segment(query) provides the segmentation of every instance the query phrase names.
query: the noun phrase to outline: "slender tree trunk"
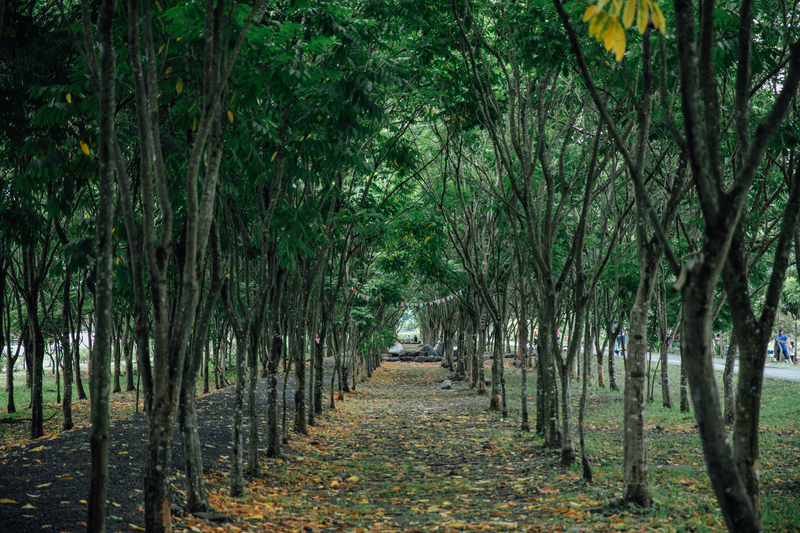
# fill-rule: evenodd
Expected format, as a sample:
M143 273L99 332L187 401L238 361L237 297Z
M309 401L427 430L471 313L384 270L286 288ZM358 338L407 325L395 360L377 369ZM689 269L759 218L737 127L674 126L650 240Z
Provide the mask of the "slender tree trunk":
M258 351L260 347L260 338L259 331L262 327L263 313L259 313L260 316L249 324L249 330L247 334L250 336L248 343L247 362L249 370L248 381L248 420L249 424L248 447L248 464L247 473L251 476L257 476L260 468L258 451L259 441L258 424L257 391L258 379L259 375L258 368ZM266 292L262 297L266 298Z
M658 270L661 252L655 248L655 243L651 243L640 250L640 281L631 311L629 337L625 373L624 442L624 461L623 500L648 508L651 503L648 484L648 467L646 437L646 404L645 359L647 352L647 325L651 299Z
M203 352L207 353L209 326L223 285L220 262L221 250L215 221L211 228L211 276L205 303L196 320L192 349L185 356L179 410L179 420L182 438L185 468L185 487L187 508L189 512L207 511L211 509L203 475L202 447L200 442L196 412L197 379L203 357Z
M11 358L11 350L10 341L5 345L8 350L8 356L6 360L6 380L5 389L7 396L7 403L6 408L8 413L16 413L16 408L14 398L14 365L16 358Z
M683 353L683 350L681 350L680 380L680 412L685 413L691 412L689 396L688 366Z
M104 0L101 6L97 25L98 29L100 60L100 85L98 89L99 111L98 199L97 234L97 282L95 292L95 311L97 322L93 359L91 415L92 425L90 436L91 468L88 502L87 530L94 533L106 531L106 500L108 481L108 451L110 436L109 426L110 362L112 347L113 323L112 319L113 291L112 263L113 247L112 233L115 198L111 140L114 135L114 123L116 56L113 45L112 24L116 9L115 0Z
M725 364L723 374L724 396L724 419L726 424L730 424L734 423L735 392L734 385L734 367L738 350L738 341L735 328L731 336L725 356Z
M62 430L66 431L72 429L74 426L72 415L72 348L70 340L71 326L71 306L69 297L71 273L68 268L65 272L65 280L62 305L62 316L61 331L59 337L63 354L62 362L64 387L64 392L62 404ZM9 350L9 358L12 357Z
M671 409L672 405L671 394L669 384L669 364L668 359L670 346L673 338L667 332L667 327L665 322L662 327L662 336L660 348L661 382L662 404L663 408ZM666 321L666 293L664 293L664 301L661 305L660 320Z
M272 291L269 309L270 319L271 344L268 363L267 376L267 396L266 419L267 426L266 445L266 455L273 458L281 456L280 437L277 408L278 392L278 380L279 364L282 357L283 340L280 331L280 310L281 306L285 271L279 268L277 272L271 289Z
M580 451L581 455L582 473L583 477L586 482L591 483L593 479L593 475L586 447L584 421L589 377L591 373L589 366L592 358L590 352L591 340L591 336L587 331L586 348L583 352L583 376L582 389L579 407L579 421L578 419Z
M23 261L27 282L25 302L28 315L28 326L30 330L30 336L33 358L31 397L31 438L35 439L43 436L43 371L45 344L41 324L38 319L39 313L39 297L40 285L34 273L35 267L34 263L35 253L29 250L23 252ZM25 265L26 257L28 266Z
M557 448L561 446L561 435L558 428L558 412L557 407L559 398L557 384L555 351L560 348L556 339L555 289L551 279L543 288L544 295L541 311L541 319L539 329L539 349L540 371L542 382L543 430L545 447Z
M247 333L242 330L241 335L237 335L235 360L236 368L236 377L233 408L233 424L231 458L231 470L229 484L229 489L232 496L236 497L241 495L244 489L243 470L243 449L244 443L243 416L246 363L248 352L248 346Z
M113 358L114 364L113 379L112 381L113 385L112 392L117 393L121 392L120 378L121 376L121 346L122 342L121 333L118 326L112 330L112 335L114 336L113 343Z
M728 438L719 404L719 396L712 361L712 350L711 311L713 307L713 291L716 284L706 281L719 273L701 263L689 277L689 281L681 288L684 312L681 341L682 357L691 367L691 371L687 373L692 392L691 397L699 430L709 476L729 529L733 531L761 531L760 522L738 468L728 442ZM740 375L740 386L744 381ZM704 248L708 248L708 243L704 243Z
M478 322L476 331L479 331L477 357L478 375L478 382L477 395L486 395L485 377L484 360L483 356L486 351L486 330L482 323ZM478 320L480 320L480 311L478 315Z
M210 390L210 340L208 338L203 349L203 393L207 394Z
M130 318L125 314L124 352L126 371L126 391L131 391L135 390L133 356L133 339L131 333L130 322Z

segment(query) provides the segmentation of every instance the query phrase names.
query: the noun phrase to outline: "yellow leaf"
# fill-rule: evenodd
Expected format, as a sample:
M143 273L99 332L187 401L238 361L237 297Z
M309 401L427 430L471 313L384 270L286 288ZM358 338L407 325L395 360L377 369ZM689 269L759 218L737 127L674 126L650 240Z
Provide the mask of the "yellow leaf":
M608 23L601 33L599 37L605 47L606 51L610 51L614 44L616 40L616 28L615 19L609 17Z
M66 98L67 102L71 104L72 102L71 93L67 93Z
M157 0L155 3L159 11L159 12L163 12L163 10L159 2Z
M665 18L659 6L654 2L650 2L651 16L652 16L654 25L663 36L666 32L666 27Z
M162 44L159 48L158 53L159 55L162 52L165 46L165 45Z
M618 62L622 60L626 47L626 41L624 31L620 26L618 29L614 47L616 61Z
M27 505L22 506L22 509L36 509L33 505L29 504L25 504Z
M264 518L263 515L259 514L256 514L252 515L248 518L251 519L261 520Z
M122 507L121 505L115 502L111 502L114 507L118 508Z
M427 244L428 242L431 238L430 236L429 236L425 239L424 244Z
M36 488L45 488L50 486L52 484L50 483L44 483L46 484L41 484L36 486Z
M85 155L89 155L89 148L87 144L83 141L80 141L80 146L81 150Z
M183 90L184 84L182 78L179 78L179 79L176 85L176 90L178 94L182 94L181 93Z
M596 5L592 5L587 8L582 18L582 21L585 22L589 20L595 16L600 10L599 9Z
M85 500L79 500L80 505L81 504L85 504L83 505L87 504L87 501Z
M179 42L182 38L182 36L180 36L176 38L176 42L177 41Z
M3 498L1 499L0 500L0 504L16 504L17 502L13 500L7 498Z
M589 34L592 35L597 36L599 41L599 34L602 29L607 18L607 15L601 11L594 17L592 19L589 25Z
M42 451L44 448L44 446L43 445L36 448L31 449L30 451L34 451L34 452L38 451ZM88 151L89 150L85 151L88 155Z
M619 15L620 11L622 7L622 0L612 0L612 6L610 10L609 11L609 15L613 17L613 18L617 18Z
M194 131L196 130L197 122L196 116L193 121L192 131Z
M357 482L361 479L360 478L356 476L352 476L348 478L347 477L347 481L353 482Z
M636 0L626 0L625 7L623 13L623 25L625 29L629 29L633 22L634 17L636 8Z
M142 527L132 524L129 523L129 529L132 530L137 530L146 531L146 529Z
M277 156L278 152L276 151L271 158L271 162L274 161L275 157Z
M228 110L227 114L230 122L233 123L234 121L234 117L233 113L229 110Z
M637 28L640 34L643 34L647 26L648 20L648 10L644 0L638 0L637 11Z
M166 70L166 75L168 75L172 72L173 68L172 67L168 67Z

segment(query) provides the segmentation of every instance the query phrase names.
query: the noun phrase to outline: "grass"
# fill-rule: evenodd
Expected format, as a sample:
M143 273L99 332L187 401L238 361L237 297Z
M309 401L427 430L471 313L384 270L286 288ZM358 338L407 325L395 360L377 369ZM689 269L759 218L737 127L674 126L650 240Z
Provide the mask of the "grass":
M21 442L29 439L31 411L30 409L31 389L26 387L26 370L16 370L14 374L14 398L16 413L7 413L8 393L5 389L6 373L0 371L0 382L3 386L0 390L0 419L6 421L0 425L0 444L5 444ZM64 393L63 376L59 377L60 382L57 389L56 377L51 367L45 366L43 377L43 396L44 434L52 434L60 431L62 420L62 405L56 402L58 389L62 399ZM125 377L124 372L119 379L123 392L112 394L113 411L115 416L122 417L133 415L135 409L136 391L125 391ZM89 427L90 399L79 400L77 387L73 379L72 394L73 421L76 428ZM85 393L89 395L88 369L82 365L82 380ZM124 362L121 371L125 371ZM142 406L140 397L140 411Z
M669 366L672 409L662 408L660 378L656 382L653 402L647 404L649 487L656 506L653 515L672 515L672 509L683 507L689 510L687 530L714 531L723 523L706 471L705 462L694 416L679 410L680 366ZM800 530L800 500L796 497L800 486L800 423L796 399L800 393L800 383L765 378L763 389L760 424L760 452L763 524L767 531L781 531ZM588 387L588 398L586 415L587 449L594 471L603 477L621 480L617 489L621 492L623 436L621 414L624 396L624 361L616 359L617 378L621 391L613 391L595 384ZM509 404L517 408L510 411L511 417L519 417L518 399L522 375L517 369L506 369ZM573 380L573 413L576 422L582 383ZM723 389L721 372L716 372L720 396ZM732 428L728 427L729 435L732 443ZM695 506L687 506L687 502L696 502ZM576 449L578 442L576 427Z

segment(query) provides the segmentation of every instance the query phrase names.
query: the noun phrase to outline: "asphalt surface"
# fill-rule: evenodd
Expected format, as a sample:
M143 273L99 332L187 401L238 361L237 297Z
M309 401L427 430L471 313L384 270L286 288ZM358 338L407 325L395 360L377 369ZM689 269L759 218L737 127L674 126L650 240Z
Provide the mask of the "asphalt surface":
M787 381L800 382L800 365L796 365L787 363L775 363L767 362L764 369L764 377L783 380ZM713 358L713 365L715 370L724 371L725 360L720 358ZM668 361L670 365L681 365L681 359L679 355L668 355ZM738 373L738 361L734 363L734 373ZM653 353L652 355L654 360L657 360L659 354Z

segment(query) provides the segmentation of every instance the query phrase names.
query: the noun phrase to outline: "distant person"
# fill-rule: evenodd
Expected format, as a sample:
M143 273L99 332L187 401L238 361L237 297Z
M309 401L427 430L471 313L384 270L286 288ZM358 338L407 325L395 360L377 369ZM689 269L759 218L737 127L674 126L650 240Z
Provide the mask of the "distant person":
M415 344L418 343L418 338L415 334L413 341Z
M782 329L779 329L779 333L775 336L776 344L776 356L779 362L785 361L789 359L788 348L788 337L784 333Z
M795 344L792 340L792 342L790 342L788 348L789 352L789 356L791 360L794 364L798 364L798 361L795 348Z
M616 339L616 346L615 353L619 353L620 349L625 350L626 346L626 335L625 328L626 327L622 326L618 335Z

